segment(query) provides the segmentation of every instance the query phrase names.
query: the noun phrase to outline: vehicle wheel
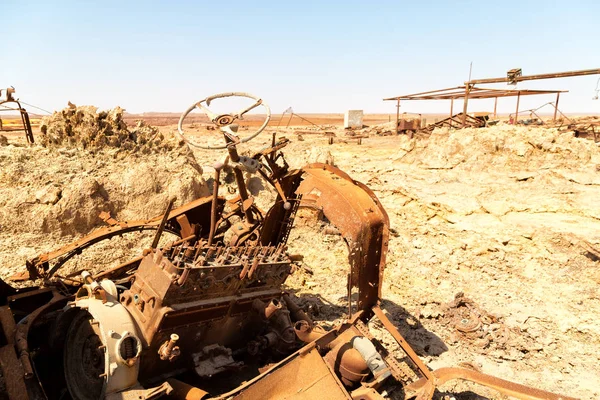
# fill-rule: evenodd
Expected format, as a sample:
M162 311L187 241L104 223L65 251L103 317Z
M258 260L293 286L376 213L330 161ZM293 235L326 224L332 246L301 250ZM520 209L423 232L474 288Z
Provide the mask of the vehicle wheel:
M64 364L65 378L68 389L73 399L82 400L97 400L101 397L104 385L105 379L103 375L105 372L105 351L96 325L91 324L92 316L86 311L80 311L73 319L67 333L64 348Z

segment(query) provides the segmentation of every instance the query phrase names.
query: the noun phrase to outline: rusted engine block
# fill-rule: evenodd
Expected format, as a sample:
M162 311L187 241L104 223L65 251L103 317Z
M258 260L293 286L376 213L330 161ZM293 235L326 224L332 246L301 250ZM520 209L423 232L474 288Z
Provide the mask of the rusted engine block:
M257 336L268 328L271 315L266 307L276 302L275 311L285 310L281 286L294 268L283 246L207 246L206 241L201 240L192 245L184 244L161 251L152 252L143 258L133 278L131 288L120 294L120 301L137 322L143 347L151 349L141 363L142 374L156 374L156 368L160 369L159 349L174 332L178 335L178 347L183 350L182 359L191 356L194 350L216 343L231 349L239 349L247 346L249 351L256 355L260 347L271 347L286 355L294 348L295 336L291 321L285 326L273 328L276 337L267 341L263 346L255 343L261 339ZM164 369L174 369L177 365L164 365Z

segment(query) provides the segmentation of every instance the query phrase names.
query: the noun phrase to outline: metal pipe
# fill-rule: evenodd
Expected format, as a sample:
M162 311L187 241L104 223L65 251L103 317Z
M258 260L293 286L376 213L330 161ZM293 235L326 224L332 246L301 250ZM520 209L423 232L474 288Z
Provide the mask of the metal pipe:
M168 342L166 347L166 351L169 353L172 351L175 346L176 342L179 340L179 336L176 334L171 334Z
M560 92L556 94L557 95L555 107L553 118L553 122L557 121L556 120L558 107Z
M468 104L469 95L471 90L471 86L470 85L466 85L465 89L465 93L463 105L462 125L463 128L466 127L466 118L467 114Z
M210 228L208 242L208 246L212 245L216 228L217 212L218 192L220 181L220 173L224 165L222 162L216 162L214 165L215 172L213 186L213 194L211 208L211 215Z
M170 200L166 210L164 214L160 224L157 230L151 246L152 249L156 249L158 246L161 236L163 232L170 213L172 209L173 205L176 200L176 197L172 197Z
M396 104L397 109L396 116L396 127L395 132L396 130L396 135L400 134L399 133L399 126L398 128L399 121L399 117L400 103L400 99L397 99L397 106Z
M322 337L326 332L317 330L319 327L311 328L308 322L304 320L300 320L295 323L294 329L298 338L305 343L309 343Z
M451 98L450 113L450 117L454 116L453 115L453 108L454 98Z
M590 69L586 70L582 70L543 74L515 77L514 80L516 82L531 80L535 80L548 79L569 77L600 74L600 69ZM497 83L509 82L508 77L503 77L499 78L494 78L480 79L470 80L464 84L467 85Z
M173 392L169 393L169 398L177 400L199 400L203 398L209 394L209 393L198 388L190 385L179 380L170 377L167 381L172 388L173 388Z
M282 308L282 304L276 299L272 299L269 303L264 309L264 315L266 319L270 319L275 313L276 312Z
M497 105L498 97L495 97L494 110L494 118L498 117L497 116L496 109L497 111Z
M242 206L243 208L244 203L249 197L245 184L243 173L238 167L234 167L234 173L236 181L240 195ZM251 212L249 207L244 212L246 219L249 223L254 223L254 219Z
M506 395L520 399L527 400L574 400L574 398L556 394L526 386L481 373L476 371L459 368L443 368L433 371L434 378L420 379L410 384L407 388L410 390L419 390L425 387L425 385L434 382L435 387L440 386L449 381L459 379L477 383L486 387L494 389Z
M314 324L311 318L291 299L288 294L284 294L283 297L284 300L292 318L296 321L304 320L304 321L308 322L309 326L313 328Z
M181 353L179 346L175 346L179 339L179 335L172 333L169 339L162 344L158 351L161 360L165 361L167 360L171 362L177 358Z
M517 99L516 108L514 124L516 126L518 123L519 104L520 100L520 92L518 92Z

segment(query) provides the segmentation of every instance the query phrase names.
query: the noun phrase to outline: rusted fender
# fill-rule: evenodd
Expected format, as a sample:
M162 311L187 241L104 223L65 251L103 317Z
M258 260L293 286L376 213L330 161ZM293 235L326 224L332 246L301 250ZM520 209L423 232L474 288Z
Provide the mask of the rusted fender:
M371 307L375 306L381 295L381 287L385 265L388 246L389 228L389 219L386 212L373 192L363 184L354 180L338 168L325 164L317 163L308 165L302 169L304 179L300 184L296 193L303 195L303 203L321 209L327 219L339 229L349 248L350 282L352 288L358 288L358 309L363 310L370 314Z

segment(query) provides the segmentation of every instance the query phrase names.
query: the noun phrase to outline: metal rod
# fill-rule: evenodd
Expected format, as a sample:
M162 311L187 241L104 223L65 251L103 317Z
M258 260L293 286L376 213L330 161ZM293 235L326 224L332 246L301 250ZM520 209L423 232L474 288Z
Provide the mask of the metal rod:
M402 336L392 322L388 318L378 304L372 308L375 315L393 337L411 361L417 368L422 376L430 380L436 380L429 369L417 355L415 352Z
M396 119L396 135L400 134L399 133L399 117L400 103L400 99L397 99L397 103L396 108L397 106Z
M466 126L466 120L468 105L469 94L471 90L471 86L470 85L466 85L463 106L462 125L463 128L467 127Z
M414 96L428 94L434 93L447 91L450 90L461 89L464 87L460 86L449 88L435 90L411 94L406 96ZM399 96L399 97L386 98L382 100L400 100L400 98L405 96Z
M493 115L495 119L497 116L496 109L497 111L497 105L498 97L495 97L494 109L494 113Z
M566 71L568 72L551 73L534 75L514 77L514 81L517 82L531 80L551 79L558 78L568 77L600 74L600 69L588 69L589 70ZM498 83L509 82L508 77L504 77L500 78L496 78L480 79L470 80L464 83L467 85L472 84L479 84Z
M237 166L233 168L238 189L241 200L242 207L244 207L244 203L249 199L249 197L245 183L243 173ZM248 222L250 223L254 223L254 218L249 208L243 211Z
M291 116L295 116L301 119L302 120L307 122L313 125L314 126L320 127L320 126L307 119L302 117L299 115L292 112Z
M451 99L450 112L450 117L454 116L453 115L453 108L454 98Z
M214 164L215 172L213 186L213 194L211 208L211 215L210 228L208 242L208 246L212 245L216 228L217 212L218 191L220 182L220 173L224 165L222 162L218 162Z
M163 232L170 213L174 204L175 200L176 202L176 197L172 197L169 202L160 224L157 229L156 233L151 246L152 249L156 249L158 246L161 236Z
M517 125L518 123L519 104L520 100L520 91L517 96L516 111L515 116L514 125Z
M555 122L556 121L558 106L560 94L561 93L557 93L557 95L555 107L553 118L553 122Z

